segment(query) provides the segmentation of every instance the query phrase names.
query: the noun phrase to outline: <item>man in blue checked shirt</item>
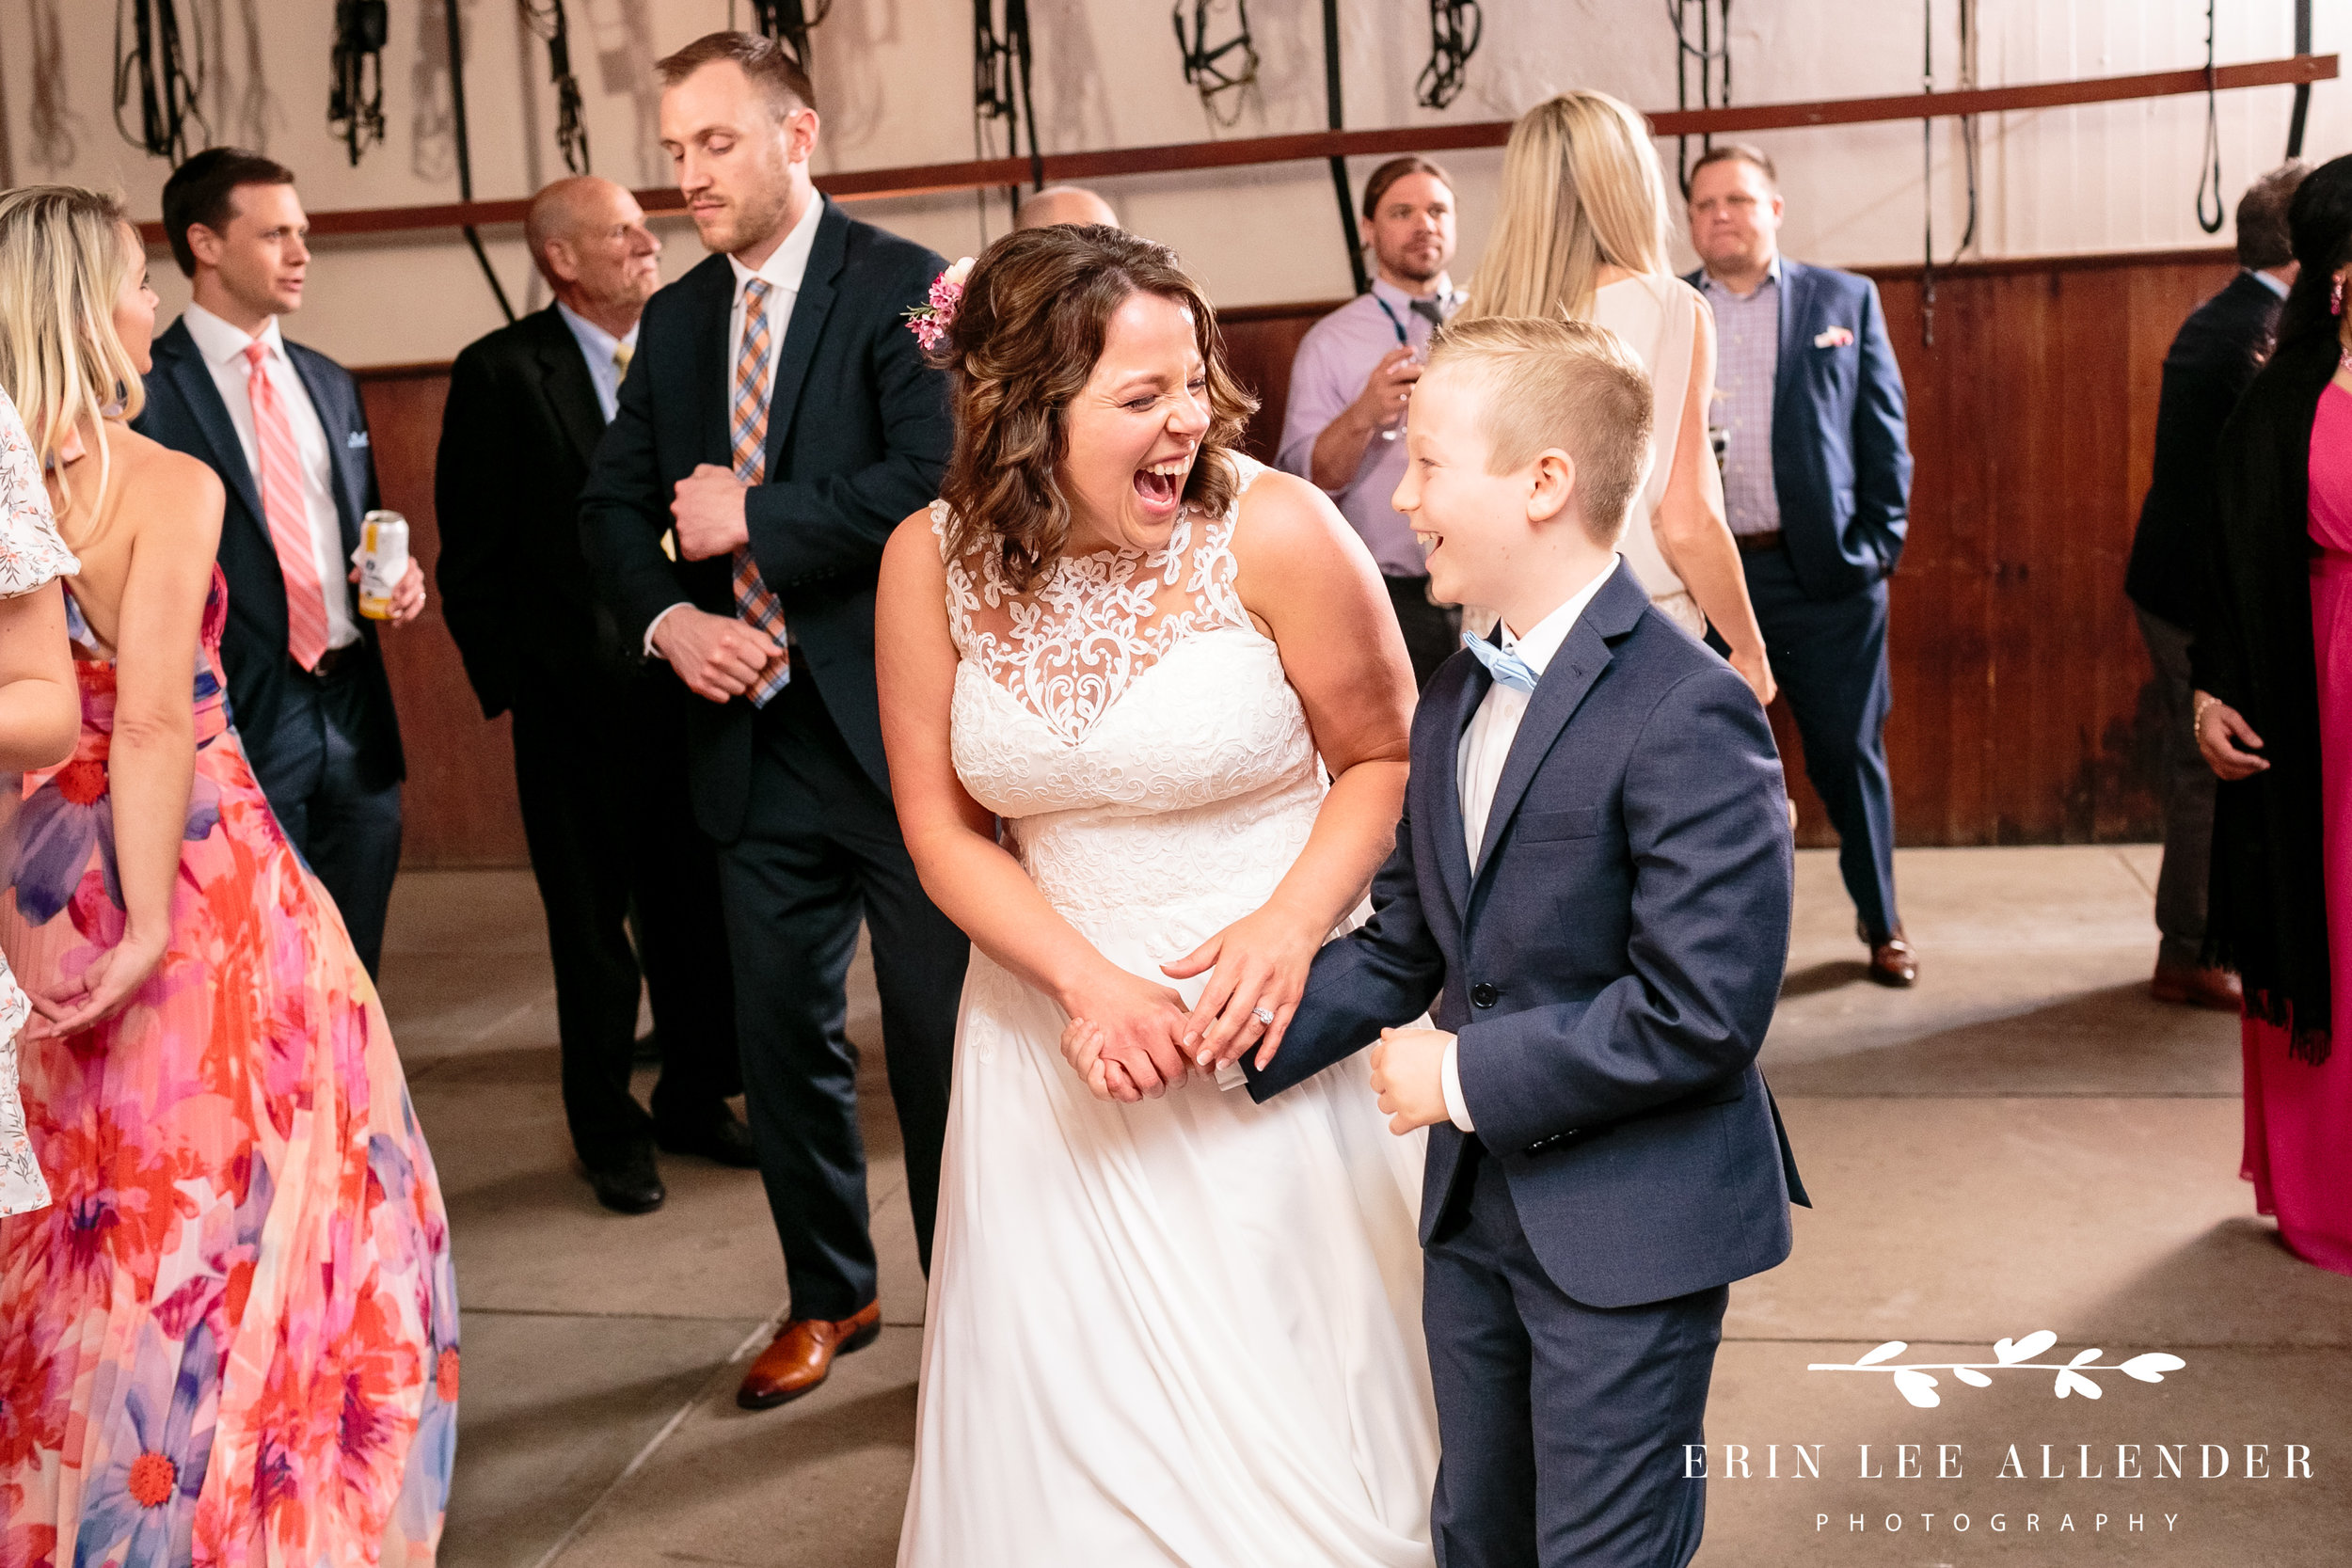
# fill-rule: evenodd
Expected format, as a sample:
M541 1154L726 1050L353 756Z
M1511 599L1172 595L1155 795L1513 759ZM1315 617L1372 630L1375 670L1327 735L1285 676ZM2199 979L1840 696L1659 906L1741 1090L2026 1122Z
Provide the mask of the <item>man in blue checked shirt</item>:
M1783 205L1771 158L1749 145L1717 144L1696 163L1688 191L1691 237L1704 267L1687 277L1712 307L1718 326L1717 422L1724 429L1724 477L1728 519L1741 552L1750 596L1802 741L1805 768L1841 840L1840 865L1875 982L1899 988L1915 984L1918 964L1897 911L1892 866L1893 804L1883 736L1892 696L1886 654L1888 587L1905 540L1912 462L1906 441L1905 393L1874 284L1858 275L1788 261L1776 249Z

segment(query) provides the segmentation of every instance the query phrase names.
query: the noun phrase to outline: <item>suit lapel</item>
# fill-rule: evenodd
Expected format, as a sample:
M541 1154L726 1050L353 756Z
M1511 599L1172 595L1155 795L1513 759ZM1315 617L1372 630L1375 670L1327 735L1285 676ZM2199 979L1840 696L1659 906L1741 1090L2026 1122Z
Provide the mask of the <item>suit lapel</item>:
M354 412L328 395L327 385L312 365L310 353L288 343L285 350L320 421L328 448L343 554L348 555L358 547L360 520L366 491L364 478L352 453L351 437L358 431L358 420L351 416Z
M767 420L763 478L773 479L780 475L779 456L835 294L835 281L844 261L849 218L835 204L826 198L781 349Z
M734 369L728 362L730 328L736 288L732 267L724 255L712 257L683 280L695 287L691 340L693 345L692 385L699 406L694 426L706 433L702 461L731 470L730 411Z
M539 315L537 353L544 374L539 384L554 420L576 450L583 464L591 462L606 423L583 350L555 306L550 306Z
M1774 405L1776 414L1795 397L1795 381L1802 369L1804 326L1806 320L1807 269L1784 258L1781 263L1778 323L1778 352L1775 374Z
M1446 749L1428 770L1433 780L1432 790L1440 805L1437 814L1438 849L1442 877L1458 918L1467 912L1471 879L1458 761L1461 739L1492 684L1483 665L1472 662L1455 694L1454 709L1442 733Z
M266 538L267 527L258 483L212 373L183 322L176 324L156 344L158 351L168 354L167 376L186 406L212 453L211 465L229 483Z
M1647 605L1646 594L1622 562L1586 608L1541 676L1510 748L1488 812L1471 884L1472 892L1492 866L1497 845L1547 755L1613 657L1607 639L1628 628Z

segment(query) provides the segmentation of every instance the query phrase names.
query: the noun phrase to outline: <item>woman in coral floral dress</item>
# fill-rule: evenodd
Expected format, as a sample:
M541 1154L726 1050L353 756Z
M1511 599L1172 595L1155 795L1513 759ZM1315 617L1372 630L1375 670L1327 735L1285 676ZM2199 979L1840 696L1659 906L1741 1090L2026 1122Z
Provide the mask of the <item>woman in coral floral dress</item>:
M0 1567L236 1563L292 1567L432 1561L447 1498L457 1388L457 1310L442 1202L381 1007L332 902L283 837L229 722L216 652L226 595L212 563L224 503L212 470L131 433L156 310L138 239L108 198L55 185L0 195L0 372L45 464L60 533L82 562L69 600L82 698L81 741L63 767L0 780L0 943L39 1013L19 1043L31 1145L56 1201L0 1222Z

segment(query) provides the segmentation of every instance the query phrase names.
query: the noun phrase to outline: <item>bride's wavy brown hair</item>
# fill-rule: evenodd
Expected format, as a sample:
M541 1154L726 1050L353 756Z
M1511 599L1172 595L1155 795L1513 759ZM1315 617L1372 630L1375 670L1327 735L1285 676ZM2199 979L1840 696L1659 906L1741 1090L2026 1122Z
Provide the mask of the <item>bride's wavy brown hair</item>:
M953 555L988 544L997 550L1006 578L1017 590L1031 588L1067 543L1073 518L1057 472L1067 450L1066 413L1103 352L1108 320L1135 293L1153 293L1189 309L1206 377L1210 421L1185 484L1184 500L1210 515L1220 515L1232 502L1238 477L1230 460L1257 400L1235 381L1225 363L1216 322L1204 294L1172 250L1113 227L1060 225L1011 231L987 248L968 275L949 334L931 356L950 376L956 424L954 449L939 490L949 510L947 543Z

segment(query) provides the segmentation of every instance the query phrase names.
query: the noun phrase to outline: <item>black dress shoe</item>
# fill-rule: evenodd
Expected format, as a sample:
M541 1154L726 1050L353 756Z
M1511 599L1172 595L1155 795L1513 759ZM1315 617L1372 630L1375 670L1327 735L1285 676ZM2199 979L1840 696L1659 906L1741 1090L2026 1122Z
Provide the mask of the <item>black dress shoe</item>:
M690 1125L657 1128L658 1147L666 1153L701 1156L722 1165L744 1169L757 1168L758 1160L748 1127L723 1105L713 1116Z
M587 1166L587 1176L598 1202L605 1208L626 1214L643 1214L660 1209L667 1198L650 1146L638 1145L612 1164Z

